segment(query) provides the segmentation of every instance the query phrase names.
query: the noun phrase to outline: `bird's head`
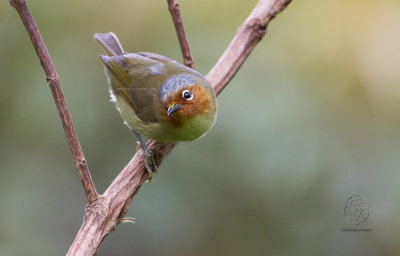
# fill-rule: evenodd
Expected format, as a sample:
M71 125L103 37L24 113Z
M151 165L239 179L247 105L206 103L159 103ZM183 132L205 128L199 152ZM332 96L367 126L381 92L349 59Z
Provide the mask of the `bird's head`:
M182 74L173 76L167 79L160 88L159 95L162 111L162 116L165 122L169 125L177 128L183 125L187 120L199 119L200 122L207 122L207 124L214 121L216 110L216 103L215 94L208 81L201 77L197 77L190 74ZM203 125L202 123L195 125Z

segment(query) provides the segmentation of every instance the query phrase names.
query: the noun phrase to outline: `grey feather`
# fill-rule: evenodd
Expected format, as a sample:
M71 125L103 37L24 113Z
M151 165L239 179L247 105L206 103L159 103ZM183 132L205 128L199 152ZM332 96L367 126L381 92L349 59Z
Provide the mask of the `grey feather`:
M165 100L166 100L167 97L171 95L177 91L182 90L186 87L196 84L196 80L194 76L191 74L178 74L180 75L175 75L170 77L161 84L159 91L159 95L160 99Z

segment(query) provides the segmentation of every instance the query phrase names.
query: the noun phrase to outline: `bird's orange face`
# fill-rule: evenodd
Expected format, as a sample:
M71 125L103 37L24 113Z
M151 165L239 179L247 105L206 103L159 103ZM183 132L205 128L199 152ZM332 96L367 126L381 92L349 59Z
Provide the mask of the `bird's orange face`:
M165 122L173 127L177 128L182 125L183 121L187 118L194 117L203 113L207 111L215 111L216 107L213 101L208 92L204 88L199 85L195 84L196 85L189 86L177 91L168 97L167 97L165 101L161 103L162 115Z

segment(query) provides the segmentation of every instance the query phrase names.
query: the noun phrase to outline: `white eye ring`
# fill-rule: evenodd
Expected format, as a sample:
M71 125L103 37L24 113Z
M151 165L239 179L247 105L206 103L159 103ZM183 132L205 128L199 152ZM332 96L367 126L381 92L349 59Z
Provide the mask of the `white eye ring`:
M193 94L192 92L188 90L184 90L182 93L182 96L184 99L189 101L193 99Z

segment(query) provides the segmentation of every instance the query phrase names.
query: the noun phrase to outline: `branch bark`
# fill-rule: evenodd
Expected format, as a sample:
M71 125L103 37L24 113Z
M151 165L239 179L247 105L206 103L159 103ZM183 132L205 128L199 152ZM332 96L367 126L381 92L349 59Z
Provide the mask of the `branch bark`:
M89 171L88 166L78 139L65 99L61 86L59 77L56 71L49 53L45 45L37 26L26 4L26 0L10 0L10 4L15 8L20 16L22 21L25 26L45 73L48 84L50 88L62 122L63 128L67 138L74 160L77 169L88 200L89 205L92 204L98 200L99 196L92 179Z
M85 210L85 214L82 225L67 254L68 255L94 255L104 239L115 228L126 213L133 198L147 178L147 173L144 166L145 157L140 149L114 180L103 194L99 196L94 186L73 125L61 88L58 76L35 23L27 8L25 0L10 0L11 5L17 10L27 30L44 69L58 109L69 144L89 202ZM292 0L260 0L250 15L241 26L222 56L206 77L210 82L215 90L217 95L222 91L237 72L255 46L262 38L270 21L289 4ZM183 28L176 2L168 0L171 12L177 32L186 65L191 65L189 60L193 63ZM158 166L177 143L162 143L151 140L147 144L148 148L154 153L156 162ZM183 37L179 35L183 32Z

